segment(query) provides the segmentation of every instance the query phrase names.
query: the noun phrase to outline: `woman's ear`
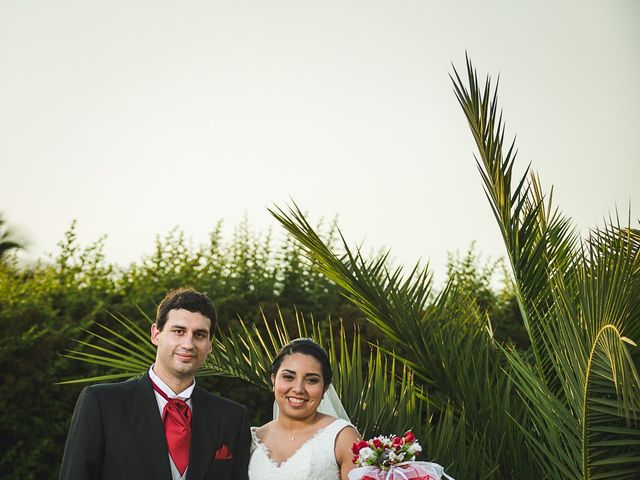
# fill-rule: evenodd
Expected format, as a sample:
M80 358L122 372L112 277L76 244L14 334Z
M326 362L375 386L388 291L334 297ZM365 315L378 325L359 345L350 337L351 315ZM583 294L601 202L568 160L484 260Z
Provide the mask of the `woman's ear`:
M275 374L271 374L272 390L273 392L275 385Z

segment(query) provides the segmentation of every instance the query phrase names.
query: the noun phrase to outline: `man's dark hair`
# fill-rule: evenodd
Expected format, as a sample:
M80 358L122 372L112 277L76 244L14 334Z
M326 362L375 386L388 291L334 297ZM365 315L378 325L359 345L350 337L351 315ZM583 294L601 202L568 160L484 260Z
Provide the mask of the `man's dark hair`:
M270 367L270 373L275 375L279 369L284 359L291 354L298 353L314 357L321 365L323 380L325 389L332 383L332 371L328 356L324 348L309 338L298 338L285 345L276 356Z
M210 319L211 324L210 337L212 337L217 326L217 317L213 303L206 294L197 291L191 288L179 288L168 292L157 308L156 319L155 324L161 332L167 320L169 312L174 309L183 309L192 312L197 312Z

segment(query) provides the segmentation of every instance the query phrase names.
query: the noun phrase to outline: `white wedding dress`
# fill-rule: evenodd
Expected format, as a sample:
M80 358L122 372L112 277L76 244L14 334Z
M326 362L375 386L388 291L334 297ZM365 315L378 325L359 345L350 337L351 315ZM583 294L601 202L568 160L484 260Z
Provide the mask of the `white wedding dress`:
M352 425L347 421L342 419L336 419L332 423L321 429L311 438L304 443L286 460L279 464L275 463L269 456L269 449L257 437L255 433L256 427L252 427L252 452L249 465L249 480L298 480L302 479L325 480L340 480L340 472L335 456L335 443L337 435L345 428Z

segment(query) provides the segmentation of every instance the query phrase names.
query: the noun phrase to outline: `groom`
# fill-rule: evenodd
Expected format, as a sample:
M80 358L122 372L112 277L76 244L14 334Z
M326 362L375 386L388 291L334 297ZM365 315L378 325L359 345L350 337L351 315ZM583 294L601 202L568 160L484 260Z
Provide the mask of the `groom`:
M207 296L192 289L178 289L168 293L158 308L155 322L151 328L151 341L157 348L155 362L142 377L120 383L96 385L85 388L79 396L72 419L59 478L63 480L202 480L246 480L250 450L250 434L246 407L209 393L195 385L194 376L211 350L211 340L217 321L213 305Z

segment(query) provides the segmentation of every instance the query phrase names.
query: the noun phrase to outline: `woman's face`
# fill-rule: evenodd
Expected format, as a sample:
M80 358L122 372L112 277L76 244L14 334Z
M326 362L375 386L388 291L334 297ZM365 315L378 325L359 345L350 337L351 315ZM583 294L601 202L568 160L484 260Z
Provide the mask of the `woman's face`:
M315 413L325 391L321 363L312 356L300 353L293 353L284 358L276 374L272 376L275 398L279 408L279 415L297 419L303 419L307 418Z

